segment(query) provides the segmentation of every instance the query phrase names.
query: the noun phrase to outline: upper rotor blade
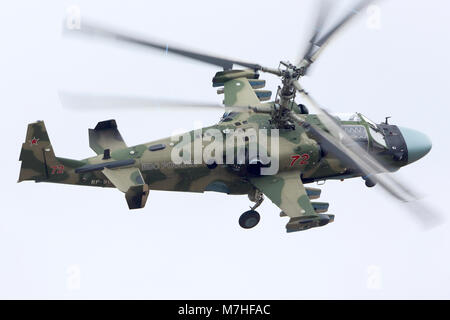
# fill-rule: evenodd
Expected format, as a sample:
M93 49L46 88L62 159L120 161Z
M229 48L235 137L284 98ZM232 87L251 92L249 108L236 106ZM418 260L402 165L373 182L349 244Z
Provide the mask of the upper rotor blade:
M350 166L355 165L365 177L369 177L374 182L378 184L393 197L403 202L410 202L415 201L421 198L413 189L400 182L399 179L395 179L382 164L373 157L349 136L329 113L318 105L300 85L298 82L294 82L295 87L303 96L316 110L318 117L329 133L311 124L306 124L312 127L313 132L321 138L326 143L332 146L332 152L345 163ZM423 225L427 225L436 224L442 220L437 214L428 209L422 204L414 202L414 207L415 216L419 218ZM291 117L298 122L303 122L299 116L291 112Z
M320 33L327 15L327 10L322 7L327 6L326 1L322 1L321 5L322 5L316 25L316 29L312 38L308 49L305 55L302 59L297 65L304 68L306 73L311 64L315 62L318 57L323 50L337 33L362 10L377 0L360 0L354 7L350 9L348 13L336 24L327 32L322 36L318 39L318 34Z
M310 40L306 49L303 55L299 57L298 64L305 58L303 57L308 57L312 54L319 35L328 16L331 9L331 5L330 1L326 0L321 0L319 5L316 19L315 23Z
M80 29L76 29L70 30L66 28L63 30L75 34L79 33L81 34L99 37L106 39L115 40L147 47L160 50L166 52L175 54L193 59L199 61L221 67L225 70L232 69L233 65L238 65L255 70L265 70L261 65L237 60L229 59L212 55L202 53L187 49L174 47L165 43L143 38L96 25L83 20Z

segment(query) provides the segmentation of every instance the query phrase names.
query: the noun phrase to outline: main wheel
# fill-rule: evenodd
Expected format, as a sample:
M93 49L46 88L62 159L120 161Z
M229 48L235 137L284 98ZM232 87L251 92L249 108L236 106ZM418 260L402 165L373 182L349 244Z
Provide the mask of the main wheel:
M375 182L370 179L366 179L365 181L365 185L370 188L374 187L376 184Z
M253 228L254 227L258 224L260 220L260 216L258 212L254 210L250 210L245 212L240 216L239 220L239 224L242 228L247 229Z

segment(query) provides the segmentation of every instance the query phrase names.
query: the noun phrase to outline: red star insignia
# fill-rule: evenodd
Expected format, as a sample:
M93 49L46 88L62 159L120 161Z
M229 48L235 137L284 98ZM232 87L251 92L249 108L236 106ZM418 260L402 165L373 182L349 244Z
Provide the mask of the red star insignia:
M41 139L33 137L33 139L31 141L31 145L37 145L39 140Z

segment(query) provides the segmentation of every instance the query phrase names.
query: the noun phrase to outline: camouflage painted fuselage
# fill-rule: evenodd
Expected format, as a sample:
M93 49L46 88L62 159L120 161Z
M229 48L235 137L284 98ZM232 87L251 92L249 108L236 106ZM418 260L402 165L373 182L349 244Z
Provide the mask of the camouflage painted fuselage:
M150 190L193 192L213 191L229 194L248 194L251 200L257 202L258 194L264 194L275 203L290 220L286 227L288 231L297 231L324 225L333 221L334 216L321 214L328 210L328 203L310 202L320 196L320 189L305 188L303 184L330 179L344 179L361 176L357 166L346 165L314 135L305 123L326 131L316 115L307 114L293 102L289 111L296 113L301 122L280 128L271 112L261 112L264 108L274 111L274 103L260 103L270 98L270 92L261 89L266 82L258 79L253 71L218 72L213 80L213 86L224 87L217 92L225 94L224 105L230 107L257 106L261 111L250 108L240 111L226 112L218 124L200 130L195 130L183 135L190 138L187 153L191 155L190 160L182 164L174 160L174 150L187 142L170 137L130 147L125 144L114 120L100 121L94 129L89 129L89 145L98 155L81 161L56 157L43 121L29 124L26 139L22 146L20 158L22 162L19 181L29 180L99 187L115 187L124 193L130 210L144 207ZM208 131L214 129L225 142L230 132L258 132L263 129L270 135L271 129L277 129L278 139L274 145L269 138L264 150L271 159L270 166L276 162L277 171L268 176L260 175L263 165L261 159L247 157L243 163L236 158L231 161L220 161L212 163L201 155L197 158L195 146L200 146L200 151L207 148L211 141L204 138ZM388 170L395 170L406 164L406 149L395 130L395 126L373 124L360 115L351 121L339 121L343 129L362 147L381 161ZM237 147L224 144L223 149L227 153ZM250 139L244 144L245 154L250 148ZM389 136L396 144L391 146ZM255 141L259 148L264 144ZM375 137L381 133L382 139Z
M195 192L214 191L232 194L247 194L254 188L247 178L246 166L223 164L210 169L204 161L200 164L175 164L172 160L172 150L177 144L173 142L173 136L139 145L111 151L110 159L104 159L103 153L93 157L79 161L64 158L54 157L47 134L36 129L42 127L33 125L28 135L21 156L23 163L20 180L32 180L59 183L104 187L114 187L110 180L99 170L77 173L76 169L86 165L94 165L131 159L135 162L127 167L135 167L139 169L150 190ZM296 124L295 129L279 129L279 172L290 171L296 171L305 183L330 179L342 179L360 175L346 167L330 153L325 154L318 143L300 126ZM221 131L241 129L270 129L270 115L248 112L233 113L216 125L204 128L203 132L213 128ZM368 135L367 148L375 154L383 154L381 150ZM320 124L314 115L301 115L308 122ZM201 138L195 135L198 131L192 131L188 134L195 140ZM362 121L350 124L366 127L368 125ZM35 145L31 144L33 138L39 139ZM44 162L41 153L48 153ZM390 159L392 155L386 154L386 162ZM205 147L210 141L201 141ZM156 150L152 150L152 146L157 146ZM51 149L46 152L45 147ZM343 125L349 124L342 121Z

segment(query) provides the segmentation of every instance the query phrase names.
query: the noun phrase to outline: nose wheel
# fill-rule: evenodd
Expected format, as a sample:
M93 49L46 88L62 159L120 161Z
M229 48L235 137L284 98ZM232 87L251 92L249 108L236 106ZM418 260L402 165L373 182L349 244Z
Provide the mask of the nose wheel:
M363 180L365 180L365 185L370 188L374 187L376 184L377 183L368 177L363 177Z
M239 224L242 228L246 229L250 229L254 227L258 224L260 220L260 216L258 212L254 210L260 206L264 199L264 195L258 190L256 189L251 193L249 195L249 199L254 202L255 202L255 205L241 215L239 219Z

